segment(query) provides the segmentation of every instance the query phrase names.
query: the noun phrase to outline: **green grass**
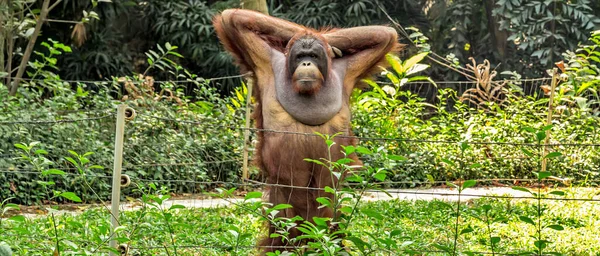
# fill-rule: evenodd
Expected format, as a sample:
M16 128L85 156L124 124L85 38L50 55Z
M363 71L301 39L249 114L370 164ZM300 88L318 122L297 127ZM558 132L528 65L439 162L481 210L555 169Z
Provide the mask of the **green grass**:
M226 208L196 209L180 209L165 215L156 209L151 209L125 212L120 218L124 227L118 237L130 237L132 251L145 255L255 255L256 251L252 247L264 233L264 223L254 215L234 206ZM382 218L375 218L359 213L350 226L350 231L363 239L374 252L369 255L407 255L412 251L421 252L417 255L449 255L438 251L444 247L453 249L456 218L456 203L451 203L453 209L438 201L407 201L392 200L364 203L360 208L373 210L381 214ZM104 209L91 209L78 214L57 215L53 221L52 217L4 219L0 227L0 240L8 243L16 255L51 255L58 239L61 245L62 255L81 254L95 255L108 254L107 243L110 227L109 216ZM516 253L533 250L535 227L520 220L518 216L527 216L537 221L536 201L481 198L464 202L461 206L458 231L469 227L474 231L458 236L457 251L464 255L469 251L490 252L490 235L502 238L496 247L495 253ZM545 210L541 218L542 224L558 224L565 228L562 232L544 228L543 238L551 242L546 251L554 251L569 255L600 255L600 202L563 201L545 200L542 205ZM501 220L491 224L491 235L487 230L482 208L486 204L491 206L491 212ZM567 198L590 198L595 194L589 191L576 193L567 191ZM386 238L406 251L385 249ZM353 246L351 242L345 241L346 245ZM393 238L388 234L395 230Z

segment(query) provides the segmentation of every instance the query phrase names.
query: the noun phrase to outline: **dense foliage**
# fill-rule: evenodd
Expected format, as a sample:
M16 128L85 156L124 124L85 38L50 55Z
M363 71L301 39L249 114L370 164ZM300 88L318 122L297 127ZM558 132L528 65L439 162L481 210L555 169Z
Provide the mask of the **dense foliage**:
M370 89L352 93L353 133L360 138L360 147L344 147L345 154L358 153L366 166L356 169L345 158L332 163L326 159L306 159L329 167L333 175L353 169L345 185L324 189L335 197L317 199L321 206L341 209L332 219L316 218L313 223L275 217L275 212L291 207L287 205L270 206L259 200L263 195L260 191L240 192L246 198L234 208L188 211L184 206L164 204L173 195L184 196L211 191L229 201L241 184L242 153L244 146L244 120L247 88L236 79L203 79L236 74L229 55L222 52L211 27L212 14L238 4L234 1L179 0L175 1L86 1L64 0L51 14L51 18L82 21L74 23L47 20L16 97L9 96L8 79L0 79L0 231L0 255L15 253L31 255L92 254L108 252L110 219L106 209L87 211L77 216L57 215L49 204L102 202L110 198L115 135L115 106L125 104L135 110L135 116L126 122L123 167L134 185L122 189L123 197L142 206L141 210L124 213L116 237L134 252L194 255L251 254L263 221L278 223L278 235L287 240L289 228L298 225L311 250L328 255L351 252L377 255L392 252L476 255L480 252L541 254L546 253L598 253L596 208L591 202L579 202L579 197L594 198L598 192L562 188L545 190L541 186L599 185L600 153L596 150L600 126L600 29L600 2L587 0L503 0L305 1L269 0L271 14L310 26L356 26L389 22L380 5L404 26L417 26L405 42L419 44L400 57L387 56L391 67L380 74L378 82L365 80ZM524 201L489 199L471 200L464 204L441 202L361 202L370 190L382 188L449 186L461 193L477 185L535 184L538 188L512 187L532 199ZM0 78L11 76L33 29L39 3L33 0L14 0L0 6L0 48L8 50L0 55ZM431 78L464 79L442 67L428 65L427 55L444 54L452 64L466 63L479 79L466 88L436 85ZM523 81L522 76L541 76L561 58L558 86L553 91L550 79ZM50 215L31 220L17 214L18 204L43 206L30 208ZM495 76L503 69L518 72L502 72L514 79L503 81ZM107 82L71 81L65 79L99 79ZM251 179L260 180L255 169L251 169ZM502 66L493 68L487 59ZM334 142L323 136L327 146ZM335 230L327 221L335 222Z
M177 47L166 44L148 53L148 67L144 73L158 69L181 82L157 81L143 74L121 77L105 84L82 84L62 81L55 73L55 56L71 49L54 40L43 43L51 55L40 54L44 60L30 63L34 78L44 78L30 81L19 89L19 97L7 97L7 87L0 84L0 96L6 100L0 102L0 157L0 170L7 175L0 176L1 194L14 196L19 203L32 204L47 199L49 195L38 182L48 178L38 176L46 170L57 169L67 171L70 176L56 178L55 182L67 191L83 191L81 198L91 201L108 198L114 141L114 107L123 101L137 110L138 116L127 123L124 166L126 174L139 179L159 181L174 193L198 193L216 181L235 182L239 180L243 140L243 121L246 92L244 87L224 99L204 80L177 65ZM547 127L548 97L542 90L531 96L524 95L519 81L507 81L503 102L482 102L478 106L465 101L453 89L438 89L436 101L428 102L406 88L411 82L429 79L420 75L429 67L421 63L428 53L421 53L403 61L393 57L388 58L393 67L383 75L389 80L381 84L365 81L374 89L364 92L355 91L352 97L354 133L361 138L361 144L379 153L363 156L366 164L389 170L392 186L401 187L422 185L434 181L461 179L534 179L540 163L540 154L547 153L540 144L559 144L546 150L561 152L548 161L548 170L554 175L577 182L588 179L595 183L600 165L600 153L588 149L598 141L598 77L599 33L595 32L591 40L574 53L568 53L567 69L554 97L552 125ZM93 152L83 166L78 167L65 158L74 156L70 151L82 155ZM389 154L404 156L406 161L391 163L383 157ZM95 196L80 179L86 179L99 194ZM195 86L193 102L183 91ZM549 129L548 140L540 140L540 134ZM31 145L25 152L14 144ZM125 195L136 195L131 191L125 191ZM18 156L27 152L28 159ZM465 149L461 142L471 145Z
M516 71L526 77L540 77L566 50L574 49L577 43L587 40L589 32L600 27L600 5L599 1L583 0L572 1L562 0L495 0L434 0L384 0L306 1L272 0L267 1L272 15L314 27L332 26L341 27L391 23L380 6L404 27L415 26L431 40L431 49L436 53L462 63L468 62L468 57L475 57L478 62L488 58L500 70ZM158 0L98 1L86 1L64 0L50 14L51 19L73 21L87 20L84 24L78 24L49 21L42 28L42 42L51 37L72 47L73 51L58 58L57 63L61 77L71 79L94 80L127 75L134 71L140 72L146 68L145 53L155 45L170 42L181 47L181 52L186 58L177 61L185 68L203 77L217 77L237 74L237 70L232 64L231 57L223 52L215 36L211 22L212 15L223 9L238 6L238 0L219 1L189 0L165 1ZM12 59L14 69L20 58L20 54L35 24L31 10L39 7L41 1L19 0L11 2L13 6L2 6L0 10L0 21L5 29L0 37L0 48L7 49L0 59L0 72L6 72L7 63ZM428 71L433 80L461 80L465 78L440 66L436 66ZM223 92L230 91L239 84L239 79L229 79L211 83ZM149 73L159 79L165 78L161 72ZM189 89L186 93L193 96L193 90ZM14 48L14 54L7 51Z
M485 198L473 200L459 209L461 220L456 227L455 212L449 204L438 200L428 201L384 200L376 202L366 202L358 207L354 223L348 230L361 239L346 240L345 244L349 250L360 255L454 255L443 249L454 248L454 233L457 229L460 233L456 240L456 255L482 255L478 252L501 254L515 254L538 255L530 252L534 247L532 236L534 226L522 221L520 217L537 215L529 200L494 199ZM129 246L129 255L143 254L170 255L256 255L255 245L264 229L263 223L256 215L248 214L247 208L252 207L252 203L243 203L239 207L199 208L186 208L169 199L168 194L149 194L144 202L149 203L139 210L124 212L121 216L121 226L117 235L121 243ZM91 255L108 252L105 238L109 236L110 216L104 209L89 209L81 213L27 218L18 215L0 222L0 241L5 241L16 255L47 255L54 252L57 240L64 255L69 252L82 255ZM559 231L548 229L544 231L544 238L551 242L544 252L555 252L559 255L583 255L600 253L600 246L596 239L600 234L596 227L600 224L600 218L596 213L600 206L593 202L562 201L548 200L543 205L546 211L542 219L545 223L560 223L565 230ZM586 191L568 190L569 198L588 196L591 191ZM0 205L0 209L10 209L9 214L16 213L10 205Z
M242 137L243 111L235 106L229 106L230 101L221 99L214 89L208 86L205 80L189 73L168 59L166 55L178 55L175 51L176 47L167 45L149 53L151 68L162 69L185 82L155 82L161 90L154 91L155 83L153 79L139 75L122 77L112 82L92 85L64 82L54 73L51 60L44 65L31 63L38 76L46 79L32 81L20 89L18 97L9 97L7 87L0 84L0 145L0 192L3 198L14 196L20 203L33 204L49 198L39 181L48 179L39 175L45 170L58 169L66 171L68 175L54 180L60 187L70 191L81 191L84 201L94 197L92 201L109 198L113 158L115 129L115 108L117 104L125 103L133 107L139 115L127 123L124 159L124 173L139 179L160 180L176 193L199 192L205 185L192 186L168 180L211 181L236 181L239 177ZM82 155L87 152L94 152L87 157L90 161L80 170L64 157L73 157L69 150ZM194 91L195 101L191 102L184 94L183 90L190 85L198 86ZM60 53L61 43L47 44L51 51ZM28 145L33 142L38 143L25 152L14 144ZM95 196L81 179L86 179L99 194ZM22 154L32 154L27 158L19 157ZM89 168L94 165L98 165L105 168ZM177 120L186 120L192 123L184 123Z

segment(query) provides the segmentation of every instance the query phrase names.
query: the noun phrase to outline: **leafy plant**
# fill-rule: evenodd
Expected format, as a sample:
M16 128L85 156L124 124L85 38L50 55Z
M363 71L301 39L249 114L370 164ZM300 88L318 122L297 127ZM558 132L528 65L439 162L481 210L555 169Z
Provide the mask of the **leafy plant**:
M587 112L590 111L593 115L598 116L598 111L596 107L600 102L600 97L598 94L598 88L600 88L600 29L591 33L591 37L588 42L590 44L583 44L575 52L569 51L563 54L567 61L564 74L566 81L562 83L558 92L557 98L569 105L575 105Z
M542 216L546 210L545 206L542 205L542 199L547 198L548 195L563 196L566 194L562 191L557 190L546 193L542 193L540 189L536 192L526 188L518 186L514 186L513 189L520 191L526 192L533 196L537 203L535 209L537 216L537 221L527 216L523 215L519 216L519 219L523 222L531 225L535 227L535 235L530 236L534 239L534 244L535 250L530 252L539 255L543 255L544 252L548 245L552 241L546 240L542 233L544 229L551 229L559 231L564 230L563 226L555 224L546 224L542 225ZM546 131L551 130L552 124L544 127L537 131L530 127L524 128L533 135L540 151L539 153L535 153L523 148L521 150L530 157L534 158L540 161L540 163L546 159L555 158L563 155L559 152L552 152L544 155L545 147L541 146L547 135ZM552 176L549 172L542 170L534 173L539 183L541 183L545 179ZM549 254L561 255L559 253L553 252Z
M155 51L150 50L146 53L147 59L149 65L147 69L142 73L142 76L146 76L146 75L151 69L155 67L159 69L164 72L166 68L177 66L178 65L167 57L172 56L183 58L183 56L175 51L179 47L173 46L167 42L164 47L164 50L160 45L156 45L160 53L156 53Z
M74 192L68 192L56 190L50 191L50 187L56 184L52 179L53 176L65 176L66 172L56 169L50 168L54 163L44 156L49 153L43 149L34 149L35 146L39 144L39 142L33 142L27 145L23 144L15 144L15 147L21 149L21 154L19 158L22 161L29 162L40 175L41 180L35 180L35 182L42 187L46 194L46 200L53 200L54 198L61 197L76 202L83 202Z
M495 210L491 204L483 204L477 209L479 214L472 216L485 223L485 229L482 231L488 235L487 242L492 253L492 255L496 255L498 252L499 243L500 243L502 239L500 236L496 235L494 229L491 228L494 223L501 223L506 221L506 218L500 214Z
M520 55L529 63L538 63L547 68L560 58L562 51L569 49L574 49L577 43L587 39L587 32L599 26L600 20L590 5L592 1L588 0L570 1L557 1L535 0L529 1L511 0L496 2L496 7L493 12L496 17L500 18L500 29L511 33L507 40L514 43L518 51L532 53Z

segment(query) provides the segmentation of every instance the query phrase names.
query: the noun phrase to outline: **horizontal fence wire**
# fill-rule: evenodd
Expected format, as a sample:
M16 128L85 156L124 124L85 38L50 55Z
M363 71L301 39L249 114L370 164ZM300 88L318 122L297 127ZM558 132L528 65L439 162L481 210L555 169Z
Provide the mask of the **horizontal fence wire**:
M154 83L191 83L200 82L208 80L221 80L246 77L251 75L251 73L245 73L245 74L226 76L217 77L209 78L199 78L196 80L189 79L183 80L153 80ZM128 80L122 81L124 80L119 81L118 79L112 80L66 80L62 79L57 81L71 83L118 83L127 82L140 83L145 83L145 81ZM514 79L496 80L496 82L521 83L542 82L548 82L552 79L549 77L544 77L540 78L534 78ZM477 84L477 81L432 81L436 84ZM51 79L21 78L19 79L25 81L44 82L55 81ZM425 83L433 84L430 82L408 82L403 85L419 85ZM383 84L391 84L393 83L387 82L377 82ZM11 80L16 79L13 77L7 77Z
M398 255L398 253L407 253L411 254L418 253L416 254L431 253L448 253L440 250L410 250L406 249L396 250L387 250L383 249L382 252L386 252L392 255ZM176 245L175 247L179 248L196 249L225 249L230 248L233 246L220 245L212 246L190 245ZM282 249L295 249L290 247L280 246L272 246L268 247L264 246L236 246L237 248L244 249L261 249L265 248ZM470 251L467 251L475 254L492 255L515 255L517 254L506 253ZM143 250L162 249L166 248L163 246L145 246L143 247L131 247L131 249Z
M453 144L465 143L472 145L499 145L520 146L543 147L569 146L590 147L600 146L600 143L546 143L508 142L480 141L460 140L425 140L419 139L397 138L373 137L352 136L342 135L338 135L335 137L357 139L363 141L388 141L401 142L424 143ZM225 129L257 132L281 134L307 136L321 137L319 134L313 133L308 133L282 130L250 128L234 126L219 125L210 127ZM176 123L193 124L200 125L206 123L200 121L177 119L162 117L140 113L139 116L159 120Z
M532 200L536 199L556 201L571 201L594 202L600 202L600 198L575 198L553 197L545 197L539 198L531 196L478 194L441 192L431 191L424 191L426 190L439 188L439 186L458 182L456 181L418 181L410 182L406 181L394 182L373 182L368 184L376 187L381 186L401 184L434 185L438 187L426 188L402 189L369 189L364 192L372 193L385 192L390 194L405 195L453 196L467 197L474 198L516 199L525 199ZM246 187L263 188L278 187L312 191L326 191L326 189L316 187L266 183L261 181L249 180L245 182L211 181L201 181L178 179L153 179L130 177L132 182L137 182L154 183L158 184L163 183L178 183L200 185L227 185L235 187ZM496 179L472 179L477 182L496 182L501 181L512 182L516 181L524 183L537 183L541 181L537 179L521 179L500 178ZM66 176L80 176L94 178L103 178L112 179L111 175L100 175L67 173ZM11 174L23 174L42 175L41 172L25 171L4 171L0 170L0 173ZM570 183L575 183L582 182L593 183L600 182L600 180L587 179L583 180L569 180ZM362 187L362 184L350 183L344 185L350 187ZM203 192L211 193L215 191L213 190ZM558 187L553 190L560 190L562 187ZM549 181L544 181L544 183L554 183ZM550 189L551 187L543 189L545 190ZM506 185L505 188L511 188ZM560 181L553 181L557 183Z
M58 80L47 79L27 78L21 78L18 80L37 82L55 82L78 83L103 84L112 83L124 83L126 82L136 84L142 84L147 83L146 81L130 80L132 79L119 80L116 77L115 80L68 80L64 79ZM213 81L230 79L246 77L250 75L250 73L245 73L245 74L207 78L190 79L182 80L152 80L152 82L157 83L175 83L179 84L192 83L198 83L206 81ZM11 81L15 79L15 77L8 77Z
M121 168L125 170L145 167L168 166L197 166L213 164L226 163L239 162L243 160L240 158L238 159L223 160L213 161L208 161L189 163L190 162L178 163L143 163L132 165L125 165ZM28 167L4 167L6 170L0 169L0 173L18 173L37 174L41 174L41 171L34 171L40 168ZM74 171L79 170L78 168L72 167L55 167L51 169L56 169ZM65 175L70 175L77 176L81 174L73 173L68 173ZM82 174L83 176L98 177L98 176L86 174ZM106 167L102 169L107 169Z
M471 192L474 187L460 192L454 189L438 191L450 183L462 184L462 180L456 179L447 181L431 180L372 182L368 184L381 189L368 189L363 192L383 197L382 190L395 197L414 195L425 196L437 196L441 198L459 197L473 199L481 198L562 201L599 202L598 194L587 198L579 198L544 196L540 197L515 195L477 194ZM158 184L174 183L186 186L198 185L193 188L192 195L201 195L206 196L195 201L213 200L216 188L228 188L233 187L251 191L260 191L275 187L281 187L312 191L325 191L324 188L267 183L263 181L239 179L235 181L210 180L210 178L198 178L194 180L172 176L168 178L139 177L130 175L131 183L147 184L151 183ZM366 141L442 144L498 145L519 147L577 147L586 148L600 146L600 143L530 143L519 137L513 140L524 140L520 142L507 142L460 140L435 140L400 138L352 136L339 135L340 138L350 138ZM221 159L207 161L181 158L180 162L176 161L171 162L153 161L149 159L138 159L137 155L126 157L123 166L124 174L128 171L167 167L203 167L213 165L232 163L239 164L243 162L243 158ZM52 110L55 114L94 113L100 116L84 118L65 118L61 116L45 117L53 120L34 120L0 121L0 125L46 125L97 121L116 117L114 108L82 111L72 110ZM484 179L473 179L479 185L498 182L534 185L533 191L566 189L565 184L579 184L600 183L599 179L576 179L544 180L521 178L488 178ZM452 88L463 92L475 86L476 82L470 81L460 82L440 81L437 88L431 83L406 83L405 89L428 96L427 101L434 101L439 88ZM136 113L141 122L150 120L189 125L208 125L204 119L192 120L157 116L153 110L142 110ZM68 171L64 176L112 179L111 167L91 172L77 173L82 169L55 164L54 169ZM250 128L239 126L217 125L210 124L210 128L225 129L236 131L249 131L254 133L295 135L302 136L320 136L313 133L305 133L280 130ZM524 94L531 95L543 93L539 86L551 80L549 78L506 81L526 85L522 88ZM5 175L15 174L32 175L43 175L40 169L21 165L11 166L0 166L0 174ZM230 249L232 245L185 245L171 244L166 247L194 249ZM420 250L389 251L390 254L399 253L418 253L423 254L446 253L440 250L428 250L424 248ZM130 249L143 251L147 250L164 249L166 246L131 246ZM528 156L486 157L486 159L506 159L527 160ZM1 153L0 159L18 159L21 155L17 153ZM517 253L488 252L482 251L473 253L483 255L514 255ZM101 203L87 204L74 204L60 203L59 206L107 206ZM185 81L153 81L157 83L196 83L202 80L187 80ZM30 238L52 241L56 237L39 235ZM207 168L206 172L221 175L222 169ZM261 249L260 246L241 245L237 248L252 249ZM363 184L349 183L343 185L352 188L361 188ZM16 119L18 114L30 114L34 111L10 112ZM418 186L412 189L391 188L400 185ZM19 240L27 237L16 234L5 234ZM186 195L173 193L175 200L184 199ZM89 241L75 239L71 242L89 244ZM240 78L248 74L238 76L224 77L212 79ZM123 81L102 81L102 83L119 83ZM66 81L97 83L101 81ZM498 184L510 190L511 185ZM190 132L189 136L199 136ZM235 199L244 199L240 195ZM27 250L36 251L35 247ZM249 153L255 153L250 148ZM133 129L126 125L126 129ZM155 145L158 149L162 145ZM385 248L380 251L386 252Z
M22 124L46 125L50 125L64 123L75 123L89 121L95 121L114 117L114 115L108 114L109 115L105 115L97 117L93 117L77 119L70 119L48 120L38 120L16 121L0 121L0 125Z

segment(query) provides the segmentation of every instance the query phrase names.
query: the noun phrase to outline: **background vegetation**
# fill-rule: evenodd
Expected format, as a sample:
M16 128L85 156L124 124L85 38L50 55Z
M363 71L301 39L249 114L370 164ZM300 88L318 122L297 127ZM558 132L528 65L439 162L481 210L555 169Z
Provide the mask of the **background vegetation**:
M600 2L588 0L502 0L298 1L268 1L270 14L313 27L329 26L340 27L390 23L382 8L411 33L401 40L411 46L399 57L388 56L391 67L373 81L364 81L371 88L352 93L353 131L361 140L359 147L347 147L345 152L358 152L366 167L349 179L351 187L328 188L336 200L318 199L323 207L337 207L344 213L333 220L340 229L331 229L324 218L301 224L304 239L312 239L308 247L325 255L344 254L346 248L360 255L397 253L437 255L522 253L527 255L600 253L598 243L597 191L569 187L598 186L600 162L598 148L600 68ZM256 200L263 195L257 191L233 193L240 187L246 91L238 76L230 56L222 51L211 26L211 16L225 8L237 6L238 1L161 0L137 1L55 1L42 27L16 96L9 96L10 84L37 24L34 18L43 16L42 0L13 0L0 2L0 175L0 256L11 250L20 255L92 255L111 251L106 242L115 238L136 253L176 255L250 255L266 220L281 224L279 232L284 239L295 220L274 218L273 212L287 208L286 204L270 207ZM115 129L115 106L125 102L138 114L126 124L124 171L135 184L122 190L124 199L142 208L123 214L116 236L110 237L109 216L105 208L84 211L79 215L60 215L56 210L70 203L95 203L109 200ZM368 189L449 186L461 193L474 185L531 185L536 188L513 187L530 198L523 201L493 197L451 203L440 201L400 201L362 203ZM172 196L198 195L207 191L220 191L219 197L242 195L244 201L231 208L191 210L168 201ZM552 91L547 71L560 59L560 84ZM474 82L451 70L448 65L478 77ZM26 219L22 213L29 211L48 214ZM328 164L351 169L344 160ZM464 80L463 87L442 82ZM250 178L261 180L254 168ZM40 206L20 208L19 204Z
M592 31L600 28L600 2L589 0L529 0L400 0L347 0L341 1L273 0L267 1L271 15L316 28L326 26L343 27L376 24L390 24L389 20L379 6L404 27L414 26L430 39L431 50L458 63L468 63L468 57L474 57L478 63L488 59L498 71L515 71L525 77L541 77L565 51L575 49L578 43L586 41ZM51 38L72 47L72 51L57 57L58 74L63 78L74 80L102 80L142 72L147 66L145 53L157 44L171 43L180 47L185 58L177 60L181 66L202 77L215 77L238 74L230 56L224 52L216 39L211 23L211 16L221 10L240 4L237 0L221 1L183 0L166 1L154 0L97 1L63 0L49 15L52 20L75 21L87 21L81 24L49 21L43 24L40 42ZM0 35L0 49L13 49L14 53L5 50L0 59L0 72L7 72L8 62L18 63L24 48L35 24L31 17L39 10L42 1L28 0L14 0L0 6L0 23L4 29ZM457 81L465 78L440 66L435 66L426 73L435 80ZM240 83L238 78L210 83L225 95ZM167 74L155 71L148 73L158 79L166 79ZM194 86L187 86L185 93L192 96ZM39 44L35 49L39 51L46 51ZM415 54L413 48L406 54Z

